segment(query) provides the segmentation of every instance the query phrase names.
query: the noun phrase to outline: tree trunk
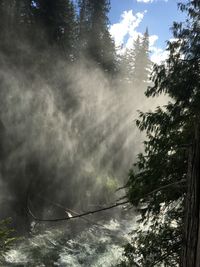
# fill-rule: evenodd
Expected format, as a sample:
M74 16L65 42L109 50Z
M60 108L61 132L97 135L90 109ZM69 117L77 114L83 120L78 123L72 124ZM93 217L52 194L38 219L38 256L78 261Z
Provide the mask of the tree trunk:
M185 208L184 241L182 257L181 262L181 267L200 267L200 128L198 124L195 128L195 136L194 141L189 154L188 169L187 180L187 184L188 188L185 202L186 202Z

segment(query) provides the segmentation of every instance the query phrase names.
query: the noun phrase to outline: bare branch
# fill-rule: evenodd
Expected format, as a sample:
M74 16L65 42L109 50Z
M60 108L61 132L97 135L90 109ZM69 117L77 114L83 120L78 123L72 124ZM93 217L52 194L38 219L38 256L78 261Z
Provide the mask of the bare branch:
M79 215L81 214L76 211L68 208L67 208L64 206L60 204L50 200L48 198L40 196L37 196L41 199L42 199L46 202L65 211L66 213L66 211L72 213L70 214ZM99 227L104 227L103 225L96 222L87 218L83 217L81 219L94 225L101 226Z
M69 217L58 218L52 219L45 219L36 217L31 210L29 206L29 202L30 202L29 198L27 198L27 210L29 214L35 221L42 222L52 222L65 221L78 218L81 218L85 216L90 215L104 211L111 209L128 204L131 202L127 200L122 202L118 202L112 205L99 209L79 214ZM157 192L168 188L186 182L186 180L181 180L176 182L162 186L146 194L143 198L151 195ZM133 200L140 200L141 198L141 197L140 198L136 198Z
M71 217L67 217L52 219L44 219L36 217L32 212L29 207L29 205L27 208L29 213L34 220L42 222L54 222L70 220L72 219L79 218L89 215L101 212L101 211L105 211L116 207L124 205L129 203L129 201L123 201L125 202L116 203L110 206L108 206L104 208L96 210L90 211L77 215L75 215Z
M117 188L115 192L117 192L126 188L127 188L127 185Z
M183 183L186 183L186 181L187 180L183 179L182 180L169 184L162 186L146 194L146 196L148 196L158 192L159 191L166 189L170 187L176 186Z

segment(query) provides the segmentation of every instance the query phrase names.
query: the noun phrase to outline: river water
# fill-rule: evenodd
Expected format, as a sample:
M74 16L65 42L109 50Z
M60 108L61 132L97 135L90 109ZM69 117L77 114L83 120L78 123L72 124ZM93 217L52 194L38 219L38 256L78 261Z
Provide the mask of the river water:
M66 267L77 267L81 266L86 267L113 267L117 265L122 258L123 252L123 247L131 238L130 232L134 229L135 223L135 213L127 215L114 217L106 220L102 220L95 224L84 220L68 221L61 225L45 226L46 230L41 225L39 231L36 226L30 237L22 239L16 246L6 253L3 266L32 267L49 267L53 266Z

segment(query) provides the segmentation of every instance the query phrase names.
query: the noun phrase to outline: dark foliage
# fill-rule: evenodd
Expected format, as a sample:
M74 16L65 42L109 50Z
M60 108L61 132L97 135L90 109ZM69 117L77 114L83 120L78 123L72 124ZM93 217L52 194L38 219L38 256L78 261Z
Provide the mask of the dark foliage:
M149 87L146 93L147 97L154 97L164 93L170 97L168 104L163 107L158 107L154 112L140 113L139 118L136 123L141 131L146 131L147 137L147 141L144 142L145 152L138 155L138 160L129 174L128 189L127 195L132 204L137 206L141 216L140 225L134 234L132 243L128 244L125 250L126 259L122 266L160 266L164 264L167 266L178 266L181 259L181 251L184 245L183 235L184 213L184 204L189 196L186 193L186 181L187 177L189 151L193 142L196 124L199 124L199 97L200 79L199 75L200 71L200 27L199 23L200 9L200 5L198 1L191 1L186 4L180 4L179 7L182 11L187 11L188 17L185 23L174 23L172 30L174 35L175 40L168 43L168 49L169 55L167 60L161 65L155 65L152 76L153 86Z

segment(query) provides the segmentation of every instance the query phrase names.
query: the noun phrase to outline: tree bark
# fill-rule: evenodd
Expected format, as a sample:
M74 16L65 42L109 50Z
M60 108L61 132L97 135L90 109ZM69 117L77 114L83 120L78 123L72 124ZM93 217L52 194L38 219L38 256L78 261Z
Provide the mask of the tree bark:
M200 128L198 123L195 128L195 135L193 144L190 150L189 157L188 165L187 184L187 192L185 202L185 210L184 233L184 240L182 257L181 262L181 267L200 267Z

